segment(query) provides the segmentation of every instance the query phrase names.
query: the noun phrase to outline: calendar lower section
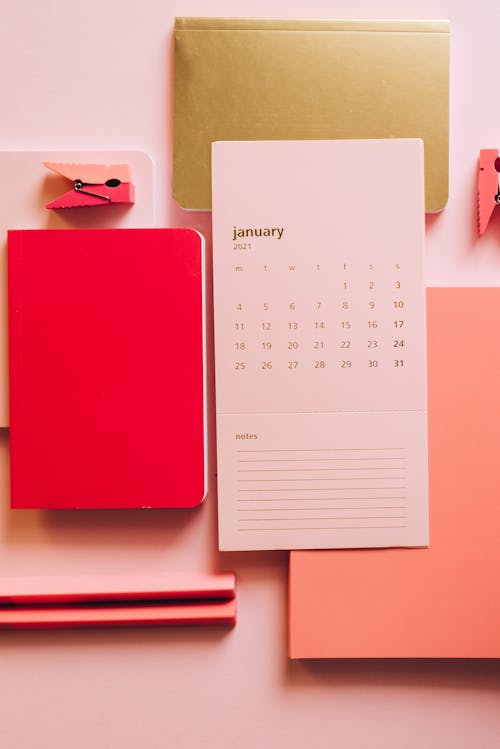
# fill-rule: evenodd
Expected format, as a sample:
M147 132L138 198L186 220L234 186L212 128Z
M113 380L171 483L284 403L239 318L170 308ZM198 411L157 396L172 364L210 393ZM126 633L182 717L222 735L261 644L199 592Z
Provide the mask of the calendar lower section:
M217 414L218 465L219 543L220 550L246 550L422 546L428 545L427 417L423 411L397 412L306 413L290 414Z

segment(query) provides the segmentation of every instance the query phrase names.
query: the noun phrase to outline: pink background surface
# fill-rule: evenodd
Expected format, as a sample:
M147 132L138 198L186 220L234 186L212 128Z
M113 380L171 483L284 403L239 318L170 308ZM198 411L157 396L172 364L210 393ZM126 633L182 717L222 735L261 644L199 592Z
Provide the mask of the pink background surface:
M247 749L257 747L422 747L497 747L500 742L500 670L496 662L406 661L288 662L286 655L286 553L218 554L216 543L214 411L210 415L210 490L205 504L199 511L50 513L8 512L6 434L0 435L0 568L3 575L93 572L156 572L167 569L234 569L238 572L239 624L232 632L200 630L163 630L0 634L0 745L6 749L105 747L109 749L212 747ZM2 0L0 7L0 88L2 103L0 149L135 148L148 152L157 164L157 216L159 225L188 225L210 235L210 214L182 212L171 200L171 130L172 28L174 15L234 15L350 18L448 18L452 21L450 200L445 212L427 220L427 280L430 285L500 285L500 212L479 242L475 235L475 179L478 148L500 146L500 98L498 94L498 5L489 0L472 3L456 0L359 1L345 0L271 0L168 3L164 0L64 2L60 0ZM209 393L213 388L213 360L210 352Z

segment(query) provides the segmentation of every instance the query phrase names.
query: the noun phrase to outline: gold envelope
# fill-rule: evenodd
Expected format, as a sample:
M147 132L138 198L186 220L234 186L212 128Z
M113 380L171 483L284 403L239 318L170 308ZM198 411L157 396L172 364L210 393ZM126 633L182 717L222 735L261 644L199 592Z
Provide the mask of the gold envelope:
M448 197L449 60L449 21L395 21L373 20L357 21L197 18L177 18L175 26L174 177L174 197L181 206L191 209L211 209L210 155L212 141L223 140L356 139L398 137L422 137L425 147L426 211L443 209ZM366 174L360 182L360 202L370 199L370 190L376 190L377 175Z

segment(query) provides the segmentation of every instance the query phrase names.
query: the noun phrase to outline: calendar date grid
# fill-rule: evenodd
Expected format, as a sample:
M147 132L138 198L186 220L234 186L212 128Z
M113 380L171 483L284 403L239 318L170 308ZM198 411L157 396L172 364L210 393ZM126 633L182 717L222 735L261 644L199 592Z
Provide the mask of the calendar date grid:
M232 343L232 368L242 374L249 371L271 372L276 370L293 372L306 368L320 372L333 368L346 371L361 367L371 370L391 368L402 371L408 364L408 352L411 347L411 336L405 316L412 311L405 296L400 263L393 263L391 276L387 278L387 269L381 269L386 275L382 278L373 264L367 264L364 274L351 278L348 274L348 265L344 263L341 271L328 286L323 281L315 292L306 299L303 291L294 283L280 301L274 301L271 287L256 297L248 298L245 288L235 290L231 306L233 313L229 319L229 336Z

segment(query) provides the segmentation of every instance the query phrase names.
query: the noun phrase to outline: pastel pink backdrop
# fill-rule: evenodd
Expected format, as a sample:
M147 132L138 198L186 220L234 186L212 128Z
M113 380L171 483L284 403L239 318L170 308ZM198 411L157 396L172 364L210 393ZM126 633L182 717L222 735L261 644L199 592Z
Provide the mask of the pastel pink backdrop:
M8 511L7 434L0 435L0 568L3 575L157 571L165 569L235 569L238 573L239 623L233 632L181 629L0 634L0 747L7 749L105 747L111 749L216 747L246 749L273 747L347 747L457 749L498 746L500 741L500 669L496 662L403 662L399 661L289 662L286 656L286 553L221 554L217 553L213 398L210 420L210 490L205 505L197 511L48 513ZM496 216L481 242L475 238L474 192L478 148L500 146L500 98L497 94L499 10L492 0L469 3L464 0L358 0L267 0L167 2L163 0L65 2L61 0L3 0L0 6L0 89L2 100L0 149L140 149L149 153L157 165L156 213L159 225L189 225L210 236L210 214L182 212L170 198L171 173L172 31L174 15L233 15L350 18L448 18L452 21L450 202L443 214L427 219L427 280L430 285L500 285L500 215ZM213 395L213 358L209 354L209 393Z

